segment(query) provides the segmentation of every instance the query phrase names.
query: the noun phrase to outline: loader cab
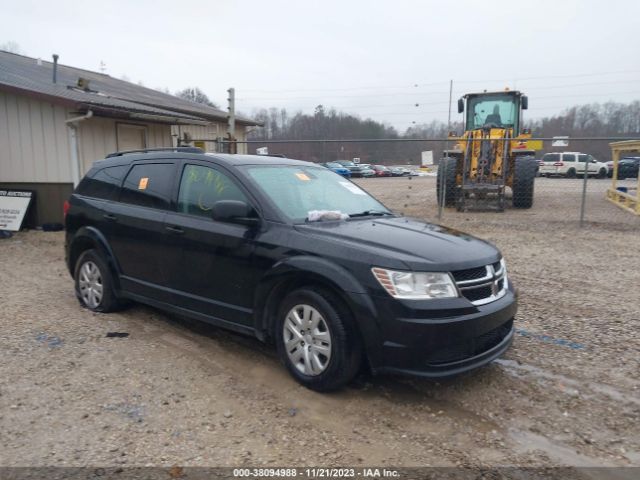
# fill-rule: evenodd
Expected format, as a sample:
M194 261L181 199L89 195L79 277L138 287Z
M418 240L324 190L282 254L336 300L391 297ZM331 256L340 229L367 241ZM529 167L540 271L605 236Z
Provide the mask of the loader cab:
M520 92L516 91L505 91L501 92L488 92L473 94L468 94L458 100L458 113L464 113L466 102L465 131L469 131L484 128L513 128L513 135L516 136L520 134L521 110L528 109L528 98Z

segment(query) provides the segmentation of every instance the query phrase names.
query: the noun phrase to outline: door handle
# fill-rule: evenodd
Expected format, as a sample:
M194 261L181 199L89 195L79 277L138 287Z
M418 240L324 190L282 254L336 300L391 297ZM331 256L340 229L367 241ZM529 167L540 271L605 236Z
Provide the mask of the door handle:
M117 221L117 217L115 215L111 214L103 214L103 218L109 221L113 221L111 222Z
M182 228L174 226L165 226L166 230L172 233L177 234L183 234L184 232L184 230Z

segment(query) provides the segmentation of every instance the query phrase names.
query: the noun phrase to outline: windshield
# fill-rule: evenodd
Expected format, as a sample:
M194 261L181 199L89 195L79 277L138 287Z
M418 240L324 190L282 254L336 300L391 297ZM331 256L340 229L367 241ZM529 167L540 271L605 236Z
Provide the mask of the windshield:
M485 95L474 97L470 97L468 101L468 116L467 121L468 125L468 129L474 129L489 126L497 128L502 127L514 127L517 132L518 114L518 99L513 95L495 94L497 95Z
M327 167L334 168L344 168L342 165L336 162L329 162L325 164Z
M295 222L300 223L306 221L310 211L317 210L339 211L349 215L360 214L367 211L390 213L388 209L355 184L327 169L317 167L281 166L261 166L254 165L245 167L250 177L256 182L258 186L275 204L286 217Z
M353 167L356 165L353 162L349 161L340 161L342 162L337 162L346 167Z

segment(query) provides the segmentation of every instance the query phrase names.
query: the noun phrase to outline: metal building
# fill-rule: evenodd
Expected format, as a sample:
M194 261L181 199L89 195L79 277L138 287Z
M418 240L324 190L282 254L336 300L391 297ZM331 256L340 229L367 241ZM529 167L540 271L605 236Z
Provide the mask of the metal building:
M84 173L89 170L93 162L113 151L175 146L179 138L198 138L215 139L226 134L227 112L180 98L103 74L6 52L0 50L0 189L34 190L36 200L25 222L32 226L62 221L62 204ZM250 119L236 116L236 140L245 140L247 127L258 124Z

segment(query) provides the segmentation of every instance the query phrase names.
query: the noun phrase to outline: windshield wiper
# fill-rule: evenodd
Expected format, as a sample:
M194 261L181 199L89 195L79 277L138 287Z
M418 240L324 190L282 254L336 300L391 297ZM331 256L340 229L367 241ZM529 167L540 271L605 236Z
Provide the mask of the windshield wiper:
M393 215L393 213L387 211L371 210L367 210L362 212L352 214L348 214L350 218L358 217L373 216L378 216Z

